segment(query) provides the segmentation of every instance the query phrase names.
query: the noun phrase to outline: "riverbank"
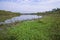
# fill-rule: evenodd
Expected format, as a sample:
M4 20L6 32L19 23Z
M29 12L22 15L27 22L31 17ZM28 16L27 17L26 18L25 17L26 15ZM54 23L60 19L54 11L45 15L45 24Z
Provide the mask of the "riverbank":
M5 35L6 40L10 39L11 40L59 40L60 38L60 15L58 14L54 14L56 15L51 16L53 15L43 17L42 19L38 19L33 21L24 21L12 26L10 29L9 27L7 31L4 31L8 33L6 35L5 33L2 37L4 38Z
M2 22L6 20L7 19L17 16L21 15L18 13L8 11L0 10L0 22Z
M43 18L30 21L24 21L15 23L17 24L11 25L11 27L6 29L2 31L0 31L1 37L0 35L0 40L5 40L3 39L8 40L60 40L60 13L58 12L51 12L51 14L47 15L46 14Z

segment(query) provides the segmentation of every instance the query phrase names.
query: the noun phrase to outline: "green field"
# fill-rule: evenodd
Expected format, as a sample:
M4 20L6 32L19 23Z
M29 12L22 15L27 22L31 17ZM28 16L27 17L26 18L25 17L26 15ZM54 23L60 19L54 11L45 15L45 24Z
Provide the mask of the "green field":
M47 12L52 14L47 15L46 14L43 18L30 21L26 21L18 22L7 29L0 31L1 36L0 34L0 40L60 40L60 12L59 14L60 11L55 11L53 12Z

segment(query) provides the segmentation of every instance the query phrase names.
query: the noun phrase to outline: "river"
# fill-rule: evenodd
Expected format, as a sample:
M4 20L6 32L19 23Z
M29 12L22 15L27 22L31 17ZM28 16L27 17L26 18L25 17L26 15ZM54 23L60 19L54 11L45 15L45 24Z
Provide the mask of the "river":
M34 15L19 15L21 16L14 17L10 19L5 20L4 22L0 22L0 24L5 24L3 23L7 24L5 23L11 23L20 21L29 20L35 19L42 18L42 16Z

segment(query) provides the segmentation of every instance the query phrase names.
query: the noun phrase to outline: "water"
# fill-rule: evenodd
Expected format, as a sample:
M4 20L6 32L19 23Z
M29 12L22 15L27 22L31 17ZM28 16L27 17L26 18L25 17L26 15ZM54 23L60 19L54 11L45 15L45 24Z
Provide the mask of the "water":
M14 17L10 19L5 20L4 22L0 22L0 25L5 24L13 23L26 20L31 20L35 19L42 18L42 16L32 15L19 15L21 16ZM3 30L1 27L0 30Z
M2 23L11 23L19 21L30 20L35 19L42 18L42 16L34 15L19 15L21 16L14 17L10 19L4 20L6 21Z

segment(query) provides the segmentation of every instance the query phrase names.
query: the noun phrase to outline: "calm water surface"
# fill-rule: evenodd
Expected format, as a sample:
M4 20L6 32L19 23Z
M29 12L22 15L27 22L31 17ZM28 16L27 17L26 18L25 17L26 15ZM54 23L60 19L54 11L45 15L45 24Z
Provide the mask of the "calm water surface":
M5 24L13 23L26 20L31 20L35 19L42 18L42 16L32 15L19 15L21 16L14 17L10 19L5 20L4 22L0 22L0 25ZM3 30L1 27L0 30Z
M10 19L6 20L5 19L5 23L9 23L19 21L30 20L35 19L42 18L42 16L34 15L19 15L21 16L14 17Z
M20 21L29 20L35 19L42 18L42 16L34 15L19 15L21 16L14 17L10 19L5 20L4 22L0 22L0 24L12 23Z

